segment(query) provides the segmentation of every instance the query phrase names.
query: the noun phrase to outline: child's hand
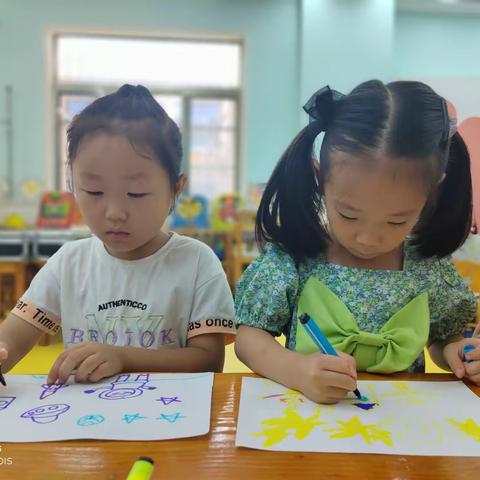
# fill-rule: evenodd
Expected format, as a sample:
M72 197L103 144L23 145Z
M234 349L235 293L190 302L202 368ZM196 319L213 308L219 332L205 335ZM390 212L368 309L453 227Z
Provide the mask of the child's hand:
M450 343L445 346L443 350L443 354L446 361L457 378L466 378L476 385L480 385L480 338L466 338L459 341ZM476 348L468 353L464 358L463 348L467 345L474 345ZM469 360L472 361L468 363L464 360Z
M52 367L48 376L47 383L66 383L69 377L76 368L75 377L75 382L96 382L106 377L119 373L123 370L123 365L122 348L110 345L89 342L79 344L64 351L57 359Z
M339 357L317 353L311 354L303 357L299 370L300 391L313 401L326 404L336 403L347 395L351 391L357 389L357 377L356 366L354 358L349 355L339 352Z
M3 342L0 342L0 363L8 358L8 349L7 345Z

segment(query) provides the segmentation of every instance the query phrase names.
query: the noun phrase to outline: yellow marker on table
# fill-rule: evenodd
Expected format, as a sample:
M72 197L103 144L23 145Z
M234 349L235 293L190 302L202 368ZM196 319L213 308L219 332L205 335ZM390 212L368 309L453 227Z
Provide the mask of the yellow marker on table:
M132 467L128 475L127 480L149 480L153 472L154 462L151 458L147 457L139 457L135 462Z

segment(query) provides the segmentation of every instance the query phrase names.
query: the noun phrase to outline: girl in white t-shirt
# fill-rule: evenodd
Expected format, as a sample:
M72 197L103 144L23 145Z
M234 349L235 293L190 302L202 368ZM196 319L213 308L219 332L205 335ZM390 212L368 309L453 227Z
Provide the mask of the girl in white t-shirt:
M85 221L93 233L93 237L65 244L41 269L8 317L0 326L0 359L6 372L26 355L44 332L53 334L62 328L65 350L58 358L49 372L48 381L64 383L73 372L77 382L93 382L121 372L140 371L222 371L224 358L224 336L235 333L232 297L221 264L209 247L193 239L163 232L161 228L185 184L185 177L180 171L182 152L180 130L144 86L124 85L116 92L96 100L75 117L68 131L68 179Z

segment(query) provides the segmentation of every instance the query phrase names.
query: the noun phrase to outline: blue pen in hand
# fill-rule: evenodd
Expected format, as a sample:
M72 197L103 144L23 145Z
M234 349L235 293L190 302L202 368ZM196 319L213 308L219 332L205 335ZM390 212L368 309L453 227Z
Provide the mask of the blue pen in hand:
M339 356L335 350L326 337L313 320L307 313L301 315L299 319L304 328L318 348L321 353L328 355ZM358 399L362 400L363 398L358 389L355 389L353 392Z
M473 350L475 350L476 347L474 345L470 344L466 345L465 345L463 349L464 361L466 363L470 363L473 361L465 358L466 354Z

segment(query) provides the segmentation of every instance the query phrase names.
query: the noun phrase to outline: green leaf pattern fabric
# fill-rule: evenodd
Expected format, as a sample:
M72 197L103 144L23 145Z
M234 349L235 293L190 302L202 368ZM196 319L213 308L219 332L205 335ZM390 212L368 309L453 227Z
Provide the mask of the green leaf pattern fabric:
M457 272L450 258L436 259L424 259L419 257L412 246L405 244L403 271L359 269L329 263L324 255L303 262L297 266L289 255L275 245L267 244L264 252L247 268L238 284L235 301L237 325L244 324L263 329L276 336L285 334L288 348L295 349L297 332L297 312L301 294L308 280L312 277L320 282L334 294L352 315L360 332L378 334L393 316L417 297L425 294L428 299L429 340L442 340L450 336L463 333L466 324L474 318L476 313L476 296L469 290L465 281ZM410 371L424 371L423 351L405 370ZM415 326L415 332L424 332L424 326ZM365 369L376 368L372 365L364 365ZM402 362L399 368L403 368L407 362Z

